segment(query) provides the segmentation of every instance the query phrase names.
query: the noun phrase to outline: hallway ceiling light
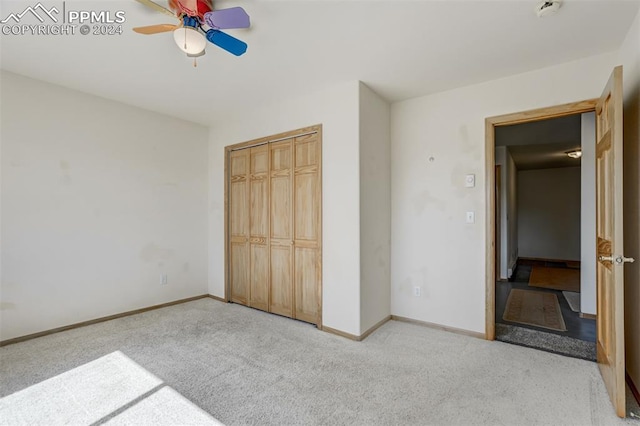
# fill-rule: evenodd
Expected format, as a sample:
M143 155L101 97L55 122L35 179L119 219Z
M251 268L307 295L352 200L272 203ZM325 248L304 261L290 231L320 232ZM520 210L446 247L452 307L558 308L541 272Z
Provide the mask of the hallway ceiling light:
M575 149L577 150L574 150L566 152L566 155L570 157L570 158L579 159L582 155L582 153L580 149Z

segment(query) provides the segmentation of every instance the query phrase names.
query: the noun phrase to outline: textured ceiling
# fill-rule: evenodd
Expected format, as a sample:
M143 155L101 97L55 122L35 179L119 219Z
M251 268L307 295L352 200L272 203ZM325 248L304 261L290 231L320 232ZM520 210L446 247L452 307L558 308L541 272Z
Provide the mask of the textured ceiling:
M391 102L510 75L617 49L623 40L640 5L638 1L589 1L565 0L557 15L542 19L536 17L533 10L538 1L404 1L400 0L372 1L217 1L216 8L243 6L252 18L252 29L228 31L250 45L245 56L235 57L211 45L196 69L177 48L170 33L148 36L132 33L131 27L171 22L171 18L131 1L82 1L66 0L66 8L97 10L126 11L124 34L109 36L86 35L62 36L0 36L0 65L3 69L175 116L206 124L217 114L238 113L247 108L282 97L296 96L347 80L361 80ZM32 2L1 0L0 17L19 11ZM62 1L41 0L44 5L61 5Z

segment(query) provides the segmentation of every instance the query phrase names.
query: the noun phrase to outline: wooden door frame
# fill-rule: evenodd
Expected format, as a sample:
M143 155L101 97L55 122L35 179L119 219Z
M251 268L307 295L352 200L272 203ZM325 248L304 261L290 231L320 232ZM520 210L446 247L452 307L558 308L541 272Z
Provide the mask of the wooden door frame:
M595 111L598 98L548 107L485 118L485 192L486 196L485 227L486 242L485 253L486 288L485 295L485 339L490 340L495 340L495 313L496 307L495 294L496 278L495 269L496 265L495 252L495 234L496 230L495 209L495 127L518 124L549 119Z
M230 247L229 222L229 208L230 166L230 152L276 142L313 133L317 133L319 137L320 155L319 163L320 195L318 240L320 257L320 261L318 299L318 322L316 325L318 329L322 330L322 287L322 261L323 257L322 246L322 187L322 124L318 124L257 139L225 146L224 163L224 299L227 303L231 302L231 293L229 277L229 260Z

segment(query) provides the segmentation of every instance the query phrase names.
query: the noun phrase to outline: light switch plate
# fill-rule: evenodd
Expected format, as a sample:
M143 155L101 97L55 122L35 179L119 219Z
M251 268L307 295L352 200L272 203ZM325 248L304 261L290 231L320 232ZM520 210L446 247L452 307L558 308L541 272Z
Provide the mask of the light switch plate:
M465 187L471 188L475 187L475 175L473 174L469 174L465 176Z
M466 212L466 223L471 224L475 223L475 212L471 211L467 211L469 212Z

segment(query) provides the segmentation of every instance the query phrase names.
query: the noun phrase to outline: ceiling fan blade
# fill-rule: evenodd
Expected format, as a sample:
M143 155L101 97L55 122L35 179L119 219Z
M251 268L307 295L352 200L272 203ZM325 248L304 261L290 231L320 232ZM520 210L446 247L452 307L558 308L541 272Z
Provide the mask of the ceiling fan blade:
M242 7L232 7L234 8L222 9L208 12L204 15L205 21L209 26L215 29L225 29L248 28L250 27L250 20L249 16Z
M247 49L247 44L227 34L217 30L211 29L207 31L206 38L212 43L234 55L239 56L245 53Z
M142 4L146 6L154 9L159 12L166 14L175 18L176 14L170 10L150 0L135 0Z
M133 28L133 31L137 32L137 33L149 35L154 34L167 32L172 31L180 27L179 25L165 24L157 24L159 25L154 25L142 27Z

